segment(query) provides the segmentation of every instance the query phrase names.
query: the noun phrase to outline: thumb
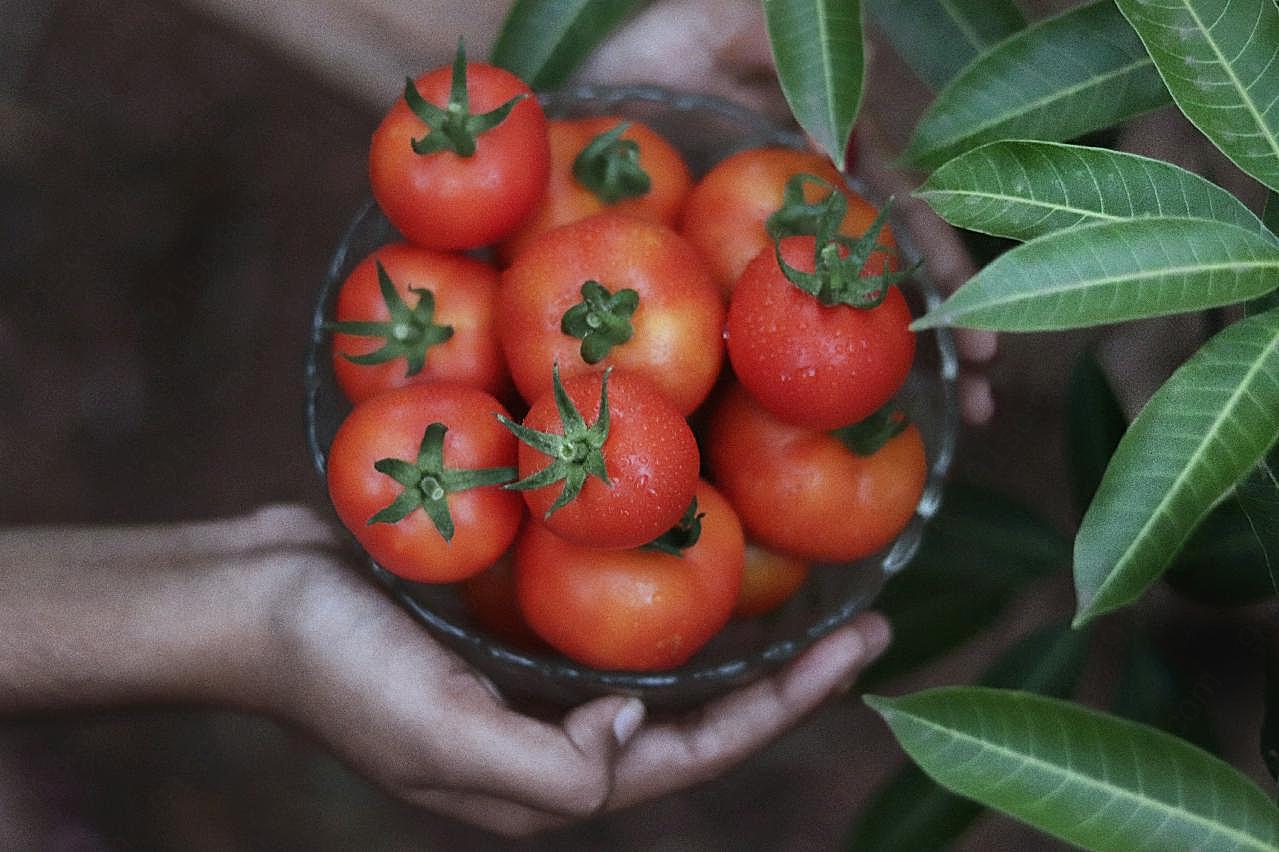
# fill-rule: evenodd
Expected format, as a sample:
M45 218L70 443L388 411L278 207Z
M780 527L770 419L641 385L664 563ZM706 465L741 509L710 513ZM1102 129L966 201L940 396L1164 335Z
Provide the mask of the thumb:
M564 730L569 738L581 752L592 756L603 755L608 759L634 736L644 719L646 710L643 703L638 698L622 696L606 696L577 707L566 716L563 723Z

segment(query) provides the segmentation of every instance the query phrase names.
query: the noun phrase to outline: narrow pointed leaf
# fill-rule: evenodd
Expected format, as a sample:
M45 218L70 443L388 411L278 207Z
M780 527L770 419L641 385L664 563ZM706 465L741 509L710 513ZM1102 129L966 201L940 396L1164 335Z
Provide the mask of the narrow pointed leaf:
M1279 235L1279 191L1271 190L1268 194L1262 218L1265 225L1273 234Z
M861 0L764 0L763 4L770 43L781 87L793 114L800 125L841 171L845 168L845 154L861 102L864 77L864 54Z
M1093 353L1088 352L1078 359L1070 375L1067 391L1066 439L1068 468L1071 475L1072 496L1080 515L1088 508L1107 466L1127 427L1126 417L1103 369Z
M913 324L914 329L951 325L1007 331L1041 331L1090 326L1227 305L1264 294L1279 286L1279 243L1233 225L1198 219L1147 218L1095 223L1057 232L1020 245L994 260L941 305Z
M1117 0L1117 5L1140 36L1178 107L1209 139L1246 172L1274 190L1279 190L1279 6L1272 0Z
M984 50L1025 27L1025 18L1012 0L866 0L866 10L872 21L884 34L902 60L931 88L939 89Z
M1028 27L983 53L943 89L918 123L904 159L912 166L929 170L982 143L1004 138L1027 138L1063 141L1119 123L1132 116L1167 104L1170 98L1140 41L1110 0L1084 5Z
M599 43L632 13L645 4L645 0L516 0L505 18L491 54L491 62L514 73L536 90L545 90L562 86Z
M1022 241L1082 224L1145 217L1178 217L1211 219L1233 224L1269 238L1273 236L1255 215L1233 195L1201 177L1164 161L1104 149L1059 143L1024 140L1005 140L985 144L944 164L934 172L917 191L945 220L959 227Z
M975 687L952 687L925 691L895 699L866 696L867 703L883 716L904 749L934 780L953 791L1000 810L1043 831L1084 848L1102 850L1255 850L1269 852L1279 849L1279 809L1247 778L1218 758L1164 732L1060 700L1023 692Z
M1209 341L1159 389L1135 419L1115 453L1076 538L1074 571L1078 599L1077 624L1135 600L1166 568L1199 523L1226 493L1260 461L1279 435L1279 309L1236 322Z
M955 795L938 786L915 766L907 766L882 788L863 812L852 832L847 848L856 852L948 849L963 834L983 809L978 803ZM1087 656L1088 634L1063 627L1050 627L1035 632L1010 648L987 671L980 682L985 686L1020 689L1063 698L1074 691Z

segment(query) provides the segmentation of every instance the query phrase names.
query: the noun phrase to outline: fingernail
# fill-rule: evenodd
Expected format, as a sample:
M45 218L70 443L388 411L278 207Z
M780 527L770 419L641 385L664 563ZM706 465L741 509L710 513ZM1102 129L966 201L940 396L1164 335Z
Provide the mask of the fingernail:
M626 701L613 720L613 730L616 742L620 746L624 746L637 732L645 717L645 705L637 698L631 698Z

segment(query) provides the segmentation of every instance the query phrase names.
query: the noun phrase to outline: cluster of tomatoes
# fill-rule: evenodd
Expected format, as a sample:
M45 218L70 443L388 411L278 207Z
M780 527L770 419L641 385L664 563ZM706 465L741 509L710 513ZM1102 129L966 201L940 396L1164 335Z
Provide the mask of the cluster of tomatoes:
M924 449L918 432L888 405L910 370L915 346L890 233L873 207L848 189L828 162L811 152L753 148L724 159L696 183L676 148L644 125L609 117L548 121L526 84L502 69L466 61L460 49L457 61L410 82L371 140L370 171L374 198L405 240L381 247L354 268L338 294L331 328L334 376L353 406L330 446L326 476L336 513L380 565L411 582L457 582L478 620L510 641L547 645L580 662L606 669L655 670L681 665L734 616L755 616L776 607L803 583L812 561L852 561L885 547L911 518L925 482Z

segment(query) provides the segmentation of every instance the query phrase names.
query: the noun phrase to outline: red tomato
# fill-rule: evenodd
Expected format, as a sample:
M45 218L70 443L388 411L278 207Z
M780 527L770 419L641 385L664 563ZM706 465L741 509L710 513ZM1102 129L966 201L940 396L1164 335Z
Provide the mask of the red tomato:
M741 581L744 543L741 527L729 503L704 481L697 486L697 512L702 514L698 541L678 556L648 548L602 551L569 543L538 524L527 524L516 543L516 589L522 611L535 631L560 652L581 663L603 669L662 670L683 664L725 624L731 613Z
M480 627L503 642L515 648L532 651L545 650L547 646L528 624L519 607L516 592L513 560L506 555L496 563L460 584L459 594L467 611Z
M853 237L863 234L876 216L875 207L846 186L843 178L825 157L814 152L782 148L757 148L739 152L717 163L690 191L684 207L680 231L707 259L717 284L727 299L747 264L765 248L771 248L772 242L764 228L765 221L781 206L787 181L794 175L804 173L815 175L835 187L845 187L849 208L839 231ZM809 185L804 192L807 201L815 201L823 194L819 187ZM890 248L895 246L890 230L886 228L880 232L880 242Z
M759 616L775 610L788 600L803 584L810 572L810 564L807 560L765 549L749 542L746 547L742 584L734 612L735 616L745 618Z
M521 438L518 456L521 482L535 475L547 483L522 492L532 515L566 541L606 549L635 547L659 537L679 520L695 493L700 459L696 439L684 418L651 383L639 376L619 372L608 374L589 373L566 380L561 387L566 399L553 390L534 402L520 427L512 427ZM550 441L554 446L535 448L525 436L531 430L542 434L535 441ZM600 420L602 388L607 385L607 420ZM561 402L576 410L570 419L564 417ZM566 426L566 419L579 421ZM601 469L609 481L600 478Z
M550 390L551 364L557 364L565 378L614 366L652 381L686 415L703 400L718 377L723 357L723 304L696 251L673 230L617 213L603 213L545 232L532 242L503 274L498 336L517 388L529 402ZM568 318L575 317L579 325L572 327Z
M509 263L540 233L608 209L674 228L691 183L691 175L679 151L657 133L640 122L630 121L613 144L591 146L594 141L616 129L622 121L619 117L598 117L549 121L551 170L546 192L534 211L499 247L500 256ZM582 159L581 177L575 176L575 166L584 150L588 159ZM608 171L620 177L612 181L600 181Z
M471 384L500 397L508 390L509 379L497 341L494 312L500 277L494 268L470 257L417 247L405 242L382 247L356 266L341 287L336 301L333 346L333 367L338 384L351 402L358 402L384 390L413 383L440 380ZM394 298L389 305L382 287L382 277L393 286ZM361 334L343 333L342 329L366 332Z
M709 416L706 443L710 475L734 506L749 536L770 548L812 560L847 561L867 556L888 545L912 518L926 482L926 457L919 431L911 424L869 456L857 455L833 434L787 424L758 406L740 385L732 384L716 399Z
M868 309L841 304L825 305L787 279L778 265L773 248L767 248L750 263L740 279L730 303L727 322L727 347L732 367L739 380L766 409L784 420L818 429L831 429L857 422L881 408L902 385L912 366L915 346L910 310L898 287L890 287L883 303ZM814 240L809 236L782 239L782 255L787 264L805 272L813 272Z
M412 109L406 97L415 100L410 89L394 104L373 135L370 152L370 175L373 194L388 219L410 241L434 248L463 249L486 245L506 236L533 207L545 190L550 164L545 114L528 86L516 76L500 68L481 63L465 64L465 101L460 112L446 109L459 101L452 89L457 62L427 72L413 83L420 98L454 116L446 121L457 123L498 109L515 98L521 98L498 124L473 135L448 124L432 130L420 115L430 108ZM466 141L426 153L414 151L414 143L430 146L459 138L473 138L473 151L468 152Z
M339 427L330 448L327 463L328 491L339 517L379 565L406 579L421 582L453 582L475 574L498 559L511 543L521 520L523 505L520 496L500 486L513 479L517 442L493 415L505 411L492 395L465 385L444 382L406 386L375 396L357 405ZM492 483L456 491L468 477L483 476ZM436 437L434 452L429 446L428 433Z

